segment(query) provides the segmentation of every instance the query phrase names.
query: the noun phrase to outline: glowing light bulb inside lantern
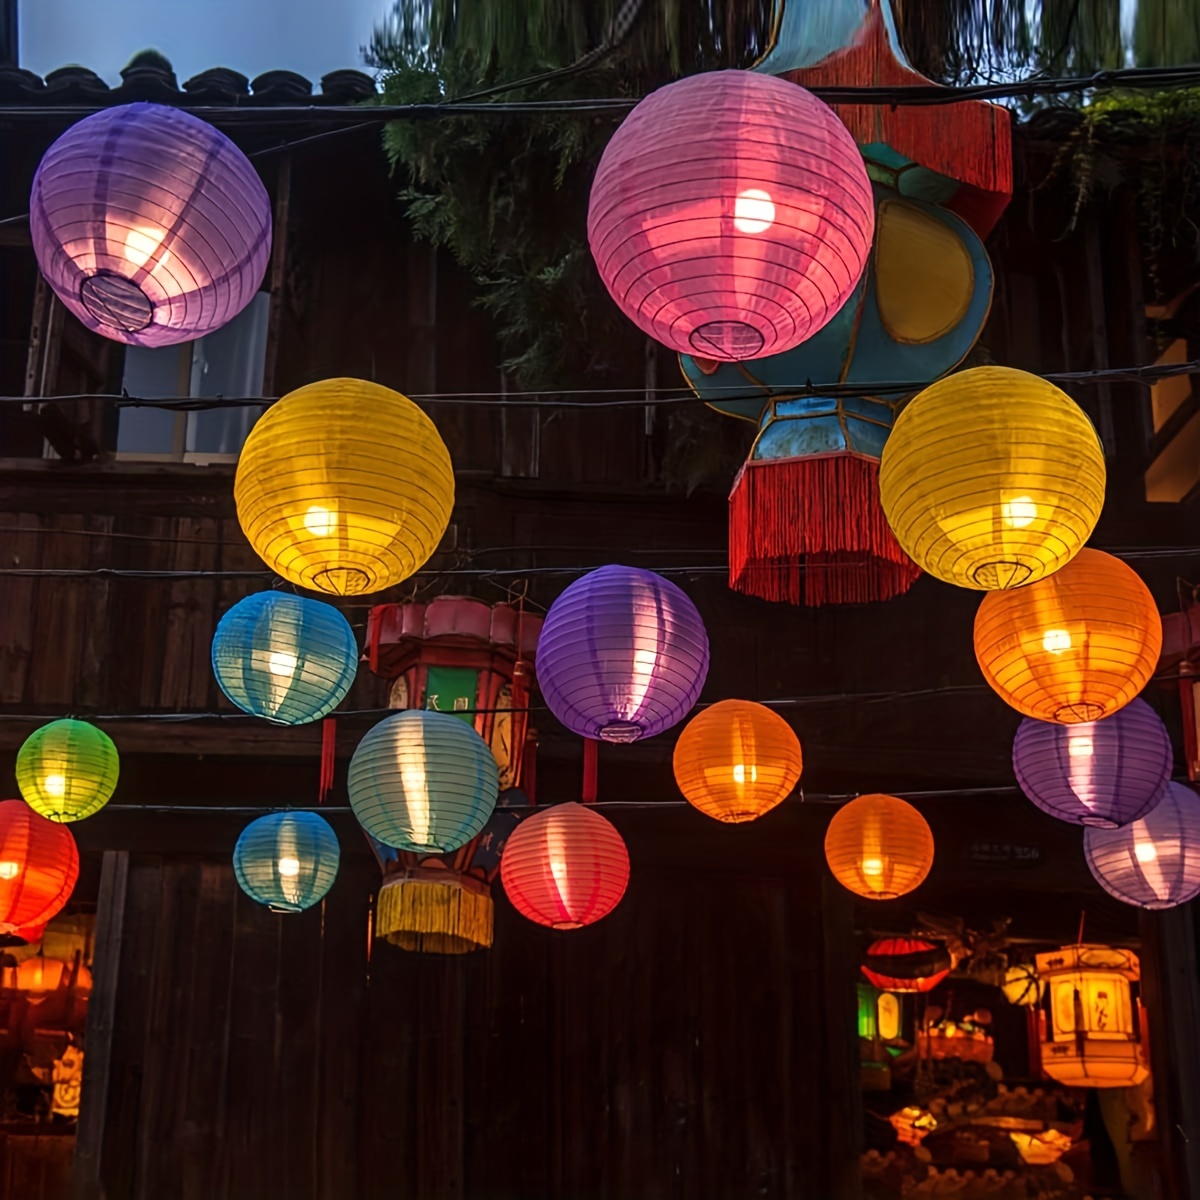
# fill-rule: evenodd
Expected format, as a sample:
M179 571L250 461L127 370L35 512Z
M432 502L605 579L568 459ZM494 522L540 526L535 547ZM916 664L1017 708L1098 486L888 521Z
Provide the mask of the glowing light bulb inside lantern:
M61 773L52 773L44 777L42 783L42 789L46 795L55 798L62 798L66 791L66 776Z
M13 880L20 874L20 867L17 862L9 861L0 861L0 879L7 880Z
M1157 849L1153 842L1140 841L1135 844L1134 851L1137 861L1144 864L1156 861L1158 857Z
M1020 496L1002 503L1001 510L1004 522L1009 528L1020 529L1028 527L1038 516L1037 506L1029 496Z
M878 857L870 857L862 859L861 870L863 875L869 878L877 878L883 874L884 865L882 859Z
M337 514L336 510L320 505L312 505L306 510L303 520L304 527L310 533L318 537L327 537L332 535L337 527Z
M299 861L296 857L285 856L278 859L278 871L281 876L287 878L294 878L299 875L300 865Z
M268 661L268 670L272 675L287 678L293 678L298 662L297 655L284 651L274 651L269 654Z
M1042 638L1042 647L1045 652L1056 654L1060 654L1072 648L1072 639L1069 631L1062 629L1051 629L1045 631Z
M165 230L143 227L134 227L126 233L124 244L124 258L137 269L144 268L158 250L167 235ZM158 266L165 266L170 260L170 252L163 252L158 260Z
M756 764L751 764L747 765L738 763L733 766L733 778L735 783L742 785L748 782L752 783L757 782L757 768Z
M736 198L734 210L734 226L740 232L750 234L759 234L769 229L776 219L776 208L768 192L761 189L753 188L742 191Z

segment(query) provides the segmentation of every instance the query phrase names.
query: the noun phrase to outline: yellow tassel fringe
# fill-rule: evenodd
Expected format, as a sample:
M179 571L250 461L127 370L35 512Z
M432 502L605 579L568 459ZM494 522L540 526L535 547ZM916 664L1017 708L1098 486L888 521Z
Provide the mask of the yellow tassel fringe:
M493 902L489 893L464 887L459 881L447 882L413 879L399 879L385 883L378 895L376 918L376 935L405 950L444 954L459 954L491 946L493 939Z

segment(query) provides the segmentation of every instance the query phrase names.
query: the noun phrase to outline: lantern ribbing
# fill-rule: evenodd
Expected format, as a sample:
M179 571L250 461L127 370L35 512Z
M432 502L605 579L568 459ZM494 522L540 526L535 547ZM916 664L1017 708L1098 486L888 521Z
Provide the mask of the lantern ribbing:
M359 822L373 837L389 847L421 853L442 853L463 846L481 831L496 805L500 777L493 753L476 731L460 717L428 710L408 710L384 719L364 736L351 759L347 784L350 803Z
M358 650L354 633L344 616L330 605L281 592L265 592L245 597L226 612L220 620L212 642L212 668L221 690L239 709L279 724L296 725L318 720L333 710L347 694L356 675Z
M73 125L46 152L33 181L29 230L42 274L65 306L88 328L114 340L141 347L160 347L197 339L224 326L253 300L263 281L271 249L271 205L265 189L250 161L226 136L207 123L176 108L138 102L96 113Z
M825 325L843 305L864 271L874 229L874 207L870 182L855 140L830 108L798 85L765 74L731 69L679 79L642 99L605 148L592 187L588 219L588 239L601 277L619 307L645 332L677 352L735 362L779 353L801 343Z
M1061 389L1031 374L1003 367L980 367L949 375L918 394L900 414L884 448L880 468L880 496L887 519L901 546L922 569L949 583L985 591L1015 588L1034 582L1060 569L1076 555L1095 527L1103 504L1106 476L1103 448L1086 414Z
M976 657L986 681L1006 703L1027 717L1066 724L1099 720L1120 710L1140 692L1154 672L1161 648L1163 627L1152 596L1138 575L1126 564L1103 552L1085 549L1059 571L1027 587L984 596L973 624Z
M314 813L288 812L267 815L252 821L241 833L234 849L233 864L237 881L247 895L277 912L293 913L303 911L322 900L335 882L340 860L340 848L335 832L324 819Z
M26 802L41 816L56 822L70 822L83 819L100 810L110 799L118 782L119 758L115 745L107 734L89 723L72 719L61 719L44 726L26 738L17 755L16 774L19 789Z
M375 592L408 578L430 558L446 530L454 503L454 474L448 451L431 419L408 398L384 386L353 379L332 379L297 389L272 406L249 433L239 460L234 488L239 521L249 541L270 568L297 585L339 596Z

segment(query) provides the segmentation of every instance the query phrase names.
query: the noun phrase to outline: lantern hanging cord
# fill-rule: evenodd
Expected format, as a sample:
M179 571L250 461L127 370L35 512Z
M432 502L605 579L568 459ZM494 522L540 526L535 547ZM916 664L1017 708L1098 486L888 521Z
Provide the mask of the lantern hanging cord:
M703 397L676 387L641 387L550 389L522 391L416 393L407 398L423 404L449 404L497 408L593 409L636 408L682 404L756 402L806 396L834 398L887 395L904 396L920 392L931 385L926 381L893 381L819 385L809 381L748 389L743 385L706 385ZM118 408L150 408L183 411L272 406L283 397L137 397L122 393L74 393L47 397L0 396L0 405L33 405L49 403L95 401L109 402ZM1104 385L1116 383L1137 383L1148 387L1161 380L1200 373L1200 359L1183 362L1078 371L1026 373L1059 385ZM586 396L613 397L599 400L559 399Z

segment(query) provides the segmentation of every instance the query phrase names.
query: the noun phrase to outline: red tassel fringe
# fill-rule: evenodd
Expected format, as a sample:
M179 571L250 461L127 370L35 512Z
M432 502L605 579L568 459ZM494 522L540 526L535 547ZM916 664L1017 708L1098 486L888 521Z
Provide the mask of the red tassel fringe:
M322 744L321 751L318 804L324 804L333 787L336 761L336 718L331 716L325 718L322 723Z
M921 571L903 552L887 524L878 499L878 462L849 453L775 460L751 461L743 467L729 499L729 542L730 588L771 601L811 606L879 601L906 592Z

